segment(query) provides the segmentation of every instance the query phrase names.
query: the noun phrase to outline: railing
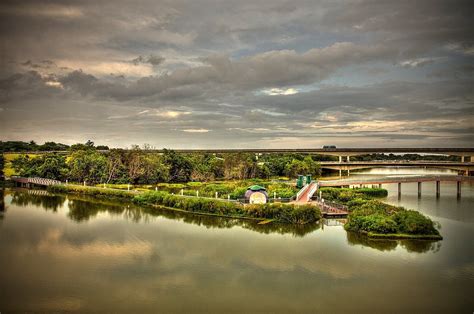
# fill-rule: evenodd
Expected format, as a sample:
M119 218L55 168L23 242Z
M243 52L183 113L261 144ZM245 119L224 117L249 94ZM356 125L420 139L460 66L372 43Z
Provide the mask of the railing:
M328 201L324 201L324 202L318 197L315 198L316 203L320 206L322 211L324 212L341 213L347 213L348 211L348 207L345 205L340 204Z
M318 183L316 183L318 182L314 183L307 195L307 201L309 202L316 191L317 191L318 187Z
M297 201L300 199L301 195L305 193L305 192L309 187L308 183L307 185L305 185L298 193L297 191L296 200Z
M47 186L52 185L61 184L61 181L51 179L35 177L29 178L22 177L16 176L12 176L11 179L13 181L25 184L31 184Z

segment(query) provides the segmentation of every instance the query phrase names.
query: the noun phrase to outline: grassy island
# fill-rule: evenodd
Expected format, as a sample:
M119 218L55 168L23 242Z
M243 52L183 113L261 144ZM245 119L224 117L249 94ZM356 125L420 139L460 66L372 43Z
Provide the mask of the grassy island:
M281 203L269 203L261 205L245 205L238 202L233 202L217 199L176 195L163 191L150 191L138 193L130 191L93 187L87 187L76 185L55 185L48 187L49 191L55 193L72 193L103 197L125 198L141 205L158 206L192 213L225 217L245 219L270 220L281 223L296 224L307 224L317 222L321 217L320 209L316 206L312 205L297 205Z
M322 196L327 200L347 205L349 210L348 220L344 227L348 231L360 233L375 238L398 239L443 239L439 232L435 227L435 223L431 219L416 211L383 203L375 198L387 196L387 191L383 189L367 189L327 188L322 188Z

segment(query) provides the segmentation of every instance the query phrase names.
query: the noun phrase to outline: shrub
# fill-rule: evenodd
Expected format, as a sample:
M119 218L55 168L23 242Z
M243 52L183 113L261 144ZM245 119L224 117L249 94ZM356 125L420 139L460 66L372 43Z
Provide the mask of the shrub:
M248 205L244 208L247 214L253 217L260 218L273 219L279 222L297 224L304 224L318 221L321 217L321 213L318 207L311 205L299 205L279 203L266 203L268 204L256 205Z
M397 225L395 221L389 217L378 213L365 216L354 216L350 218L347 224L346 229L352 231L361 231L388 234L397 232Z
M399 232L409 234L419 234L436 235L440 233L435 229L434 224L432 220L416 211L410 210L403 210L405 211L400 211L393 215L393 220L397 223Z

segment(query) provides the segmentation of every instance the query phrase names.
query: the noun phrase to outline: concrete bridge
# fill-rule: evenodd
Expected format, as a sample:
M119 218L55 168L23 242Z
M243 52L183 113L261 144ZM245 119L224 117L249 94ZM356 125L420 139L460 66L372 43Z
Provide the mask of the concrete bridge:
M408 161L404 160L388 161L387 160L381 161L350 161L350 157L348 155L346 160L342 160L341 156L339 162L320 162L321 168L335 170L339 170L339 175L342 176L342 171L346 171L348 175L351 170L372 168L377 167L411 167L428 168L449 169L461 172L465 175L468 175L474 171L474 161L465 162L437 161Z
M380 188L382 184L398 184L398 194L400 197L402 183L418 183L418 196L421 196L422 182L436 182L436 196L440 197L440 182L456 182L457 188L457 196L461 197L461 182L467 182L474 183L474 177L458 176L429 176L423 175L425 176L402 176L398 177L394 176L378 178L360 179L355 178L338 180L319 181L318 184L319 187L352 187L356 186L361 187L371 185L378 185Z

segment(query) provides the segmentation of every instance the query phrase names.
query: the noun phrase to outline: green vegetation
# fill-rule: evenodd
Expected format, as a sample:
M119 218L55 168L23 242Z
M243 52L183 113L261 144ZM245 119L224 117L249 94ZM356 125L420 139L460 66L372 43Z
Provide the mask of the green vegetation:
M164 150L163 155L154 151L146 144L142 149L135 145L130 149L110 149L104 146L95 146L93 142L89 141L83 144L76 144L68 146L51 142L39 145L33 142L0 142L0 147L5 151L11 152L34 151L46 151L41 154L8 154L10 159L6 167L8 169L7 176L15 174L21 176L42 176L46 173L53 179L63 180L67 179L71 182L81 182L86 181L88 185L101 183L112 184L123 184L144 185L155 184L164 182L179 183L198 181L205 182L220 180L234 180L265 179L284 176L294 178L299 174L309 174L315 177L320 176L320 169L317 156L290 153L286 154L270 154L258 156L253 153L233 153L211 154L202 153L184 154L178 153L172 150ZM49 168L52 163L57 163L58 172L47 171L42 168ZM45 152L62 149L63 153ZM290 191L281 191L283 195L288 195ZM226 192L233 194L234 190Z
M322 197L328 200L347 205L350 212L348 216L348 220L345 226L345 230L366 234L371 237L384 238L408 238L431 239L442 239L432 220L416 211L409 210L384 203L373 198L387 196L387 191L383 189L350 189L322 188Z
M270 219L276 222L291 224L307 224L317 222L321 217L320 211L318 207L309 205L301 206L289 204L276 203L261 205L244 205L240 203L208 198L198 197L191 197L175 195L162 191L149 191L142 193L113 189L107 189L95 187L87 187L75 185L56 185L48 187L48 191L55 193L73 193L103 197L113 197L129 199L138 204L143 205L156 205L194 213L229 217L266 220Z
M70 146L61 143L51 142L45 142L44 144L40 145L33 141L28 142L18 141L0 141L0 151L7 152L21 152L44 151L63 151L71 149L80 148L81 145L85 147L94 147L99 150L108 150L109 148L103 145L95 146L93 142L89 140L84 144L77 144Z
M95 187L91 187L76 185L52 185L48 186L47 190L52 193L74 193L94 196L101 197L105 197L128 198L133 198L137 193L132 191L127 191L115 189L106 189Z

